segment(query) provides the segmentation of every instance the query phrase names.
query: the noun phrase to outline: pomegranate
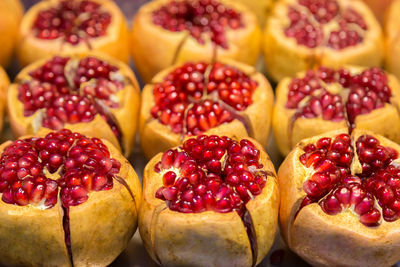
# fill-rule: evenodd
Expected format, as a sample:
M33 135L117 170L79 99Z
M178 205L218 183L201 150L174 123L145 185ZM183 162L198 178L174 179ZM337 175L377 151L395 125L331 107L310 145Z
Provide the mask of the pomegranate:
M145 166L143 181L143 198L139 220L139 230L145 246L150 255L159 265L166 266L254 266L263 259L272 245L276 232L279 195L274 168L268 156L255 140L202 135L195 138L189 138L179 147L175 147L157 155Z
M279 187L281 191L280 222L283 235L289 247L300 256L314 266L391 266L400 260L400 219L400 173L399 156L400 146L379 135L366 131L356 129L349 135L345 128L307 139L302 140L291 152L281 166L278 173Z
M400 79L400 63L398 59L400 55L400 31L398 27L400 20L400 0L395 0L390 7L387 17L385 25L385 33L386 38L385 43L386 47L385 52L386 50L385 65L387 70L391 72L395 75Z
M191 60L201 60L209 62L216 58L229 58L249 64L254 65L259 55L261 33L255 16L239 3L222 0L177 0L169 1L160 0L149 2L141 7L132 22L133 27L132 32L131 52L135 61L137 69L147 83L156 73L174 64Z
M146 156L150 158L156 154L169 148L179 145L186 136L203 134L234 135L243 137L248 136L253 137L265 147L267 143L272 115L273 95L272 89L265 77L250 66L232 61L224 61L215 63L195 62L188 62L181 65L175 65L161 72L154 77L151 84L146 85L143 90L139 125L142 148Z
M397 78L376 67L371 68L348 66L337 69L322 67L300 73L295 78L285 78L277 85L277 99L273 116L273 127L278 146L282 154L286 155L296 143L303 139L336 129L344 127L348 127L350 131L355 128L370 130L385 136L394 141L400 143L400 116L399 112L400 102L400 86Z
M105 266L111 263L125 248L136 229L141 196L141 187L138 177L130 164L110 142L96 138L89 138L65 129L56 132L52 132L43 137L24 137L14 141L8 141L0 146L0 218L2 222L0 226L0 264L8 266Z
M50 55L57 55L60 53L86 53L90 51L102 52L128 63L129 59L129 35L124 15L113 1L109 0L51 0L47 1L41 1L29 9L22 20L19 32L19 44L17 50L17 55L20 63L24 66L35 61L46 57Z
M81 133L109 140L115 146L122 149L127 156L130 152L135 140L136 125L140 102L140 90L134 75L128 66L114 59L96 54L89 55L73 55L57 56L40 60L28 66L21 71L8 91L8 112L13 133L17 137L28 134L33 134L45 129L58 130L65 127Z
M334 0L321 1L315 0L283 0L276 4L266 24L264 35L264 54L268 72L274 80L279 81L288 76L293 76L298 72L318 66L340 67L346 64L352 64L366 66L379 66L383 58L383 38L379 23L366 5L362 1Z
M259 23L263 28L265 23L265 22L269 15L274 4L277 0L260 0L254 1L240 0L236 0L236 2L239 2L246 6L249 9L257 16Z
M1 24L0 33L0 41L1 45L0 56L0 65L4 67L8 66L11 60L13 52L16 46L17 40L18 27L23 15L23 7L20 0L2 0L0 3L0 26Z

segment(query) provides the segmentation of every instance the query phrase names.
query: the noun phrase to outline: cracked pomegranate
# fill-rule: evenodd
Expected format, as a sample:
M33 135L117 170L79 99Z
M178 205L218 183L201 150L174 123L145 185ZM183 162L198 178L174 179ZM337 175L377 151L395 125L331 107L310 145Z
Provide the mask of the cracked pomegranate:
M379 66L383 58L383 50L382 33L379 24L370 10L362 1L333 0L324 1L312 0L284 0L276 4L267 22L264 34L264 54L269 73L274 80L279 81L288 76L293 76L298 72L318 66L340 67L345 64L352 64L366 66Z
M78 266L96 265L105 266L109 264L123 251L136 229L139 203L141 195L140 183L133 169L124 157L108 141L88 137L64 129L57 132L52 132L43 137L24 137L15 141L8 141L0 146L0 217L3 222L0 227L0 263L9 266L28 265Z
M104 1L96 0L61 0L57 1L42 1L33 6L26 14L21 23L18 51L18 57L21 64L26 65L49 55L57 55L60 53L86 53L90 51L97 51L110 55L127 63L129 59L128 31L124 16L115 3L109 0Z
M379 135L356 129L350 135L344 129L330 132L301 141L292 151L281 166L278 173L281 196L280 219L283 235L289 247L312 265L325 266L390 266L400 260L399 253L400 236L398 234L400 226L400 175L399 152L400 146Z
M22 3L18 0L5 0L0 2L0 25L2 25L0 32L0 42L2 46L0 53L0 65L4 67L8 66L12 58L13 53L17 43L17 36L19 25L23 15L23 8Z
M255 64L259 54L260 46L260 30L255 16L240 4L216 0L175 0L167 2L162 0L151 2L142 6L132 22L133 27L131 51L139 72L147 83L156 73L176 63L192 60L201 60L210 61L216 58L229 58L253 65Z
M278 202L279 196L274 168L268 156L256 141L249 139L240 139L216 136L201 135L186 140L182 145L160 153L149 162L145 169L143 178L144 196L139 217L139 229L146 248L153 259L161 265L170 266L184 265L197 266L256 266L265 256L272 245L276 233Z
M400 135L398 130L400 126L400 116L399 112L400 104L400 86L397 79L393 75L389 74L378 68L364 68L348 66L343 68L337 69L322 67L298 74L295 78L285 78L277 85L277 101L274 109L273 124L274 132L278 146L282 154L287 154L296 143L303 139L336 129L344 127L348 127L350 131L355 128L370 130L383 135L396 142L400 142Z
M386 17L385 26L385 36L386 38L385 43L386 47L385 52L386 52L385 57L385 66L387 70L393 73L396 77L400 79L400 64L398 59L400 55L400 31L398 28L400 21L400 0L396 0L389 6L388 13Z
M267 80L252 67L231 61L226 61L225 63L219 62L209 64L202 62L188 62L182 65L176 65L161 72L154 78L152 84L148 84L143 91L142 103L140 115L140 132L142 148L146 156L150 158L156 154L171 147L179 145L186 136L197 135L203 133L211 133L221 135L251 136L265 146L268 139L273 101L273 92Z
M89 135L107 139L117 147L121 147L127 155L130 152L134 142L136 127L137 116L139 109L139 87L131 70L123 63L113 59L97 55L88 56L59 56L39 61L23 69L17 77L15 82L8 91L8 107L11 126L15 136L35 133L44 129L58 130L65 127Z

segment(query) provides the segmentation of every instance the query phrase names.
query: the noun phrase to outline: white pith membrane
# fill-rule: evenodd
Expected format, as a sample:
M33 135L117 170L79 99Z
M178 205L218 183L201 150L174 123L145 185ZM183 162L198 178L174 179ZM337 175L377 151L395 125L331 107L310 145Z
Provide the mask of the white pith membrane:
M42 127L57 130L61 129L67 124L72 124L90 122L96 119L105 120L121 145L123 138L119 123L111 110L120 108L121 99L123 99L124 93L124 87L131 85L131 80L122 74L120 69L104 60L93 56L89 56L81 58L77 57L58 57L56 56L37 68L31 70L25 76L17 77L16 82L18 86L18 100L23 104L16 106L23 109L22 115L31 123L34 133L38 132Z
M318 203L321 209L326 213L333 216L339 213L348 213L359 218L360 223L368 227L378 226L384 221L389 222L396 221L400 216L400 206L394 203L400 201L400 161L397 151L390 147L382 145L378 139L369 134L356 135L350 137L347 133L335 136L321 138L315 143L303 144L299 159L305 174L301 182L305 195L295 216L307 205L314 203ZM351 142L344 148L349 152L340 151L340 145L333 149L334 143L338 140L343 143L344 139L339 136L346 136ZM329 145L321 145L324 139L329 139ZM351 158L350 163L348 159L341 161L345 154ZM346 168L344 162L349 162ZM324 176L326 180L324 186Z
M268 176L276 177L273 172L262 169L264 168L259 159L259 150L248 140L242 139L243 143L224 137L224 140L233 143L228 143L228 147L222 145L211 146L210 150L203 146L200 152L200 145L210 144L210 138L215 138L212 140L221 140L220 136L204 136L188 139L182 146L166 151L159 162L154 166L154 170L157 174L155 179L163 180L163 186L156 191L155 197L165 201L165 204L161 204L155 208L153 216L152 222L156 224L159 213L168 207L172 211L184 213L199 213L207 211L211 211L220 213L233 212L237 212L241 219L246 230L252 253L253 266L257 259L257 241L254 227L250 212L247 209L245 204L249 201L255 199L260 194L264 187ZM248 170L257 180L253 183L259 183L259 192L252 192L247 187L245 193L247 196L234 206L221 208L216 206L223 201L228 201L232 199L230 194L234 193L241 199L241 195L236 190L234 184L230 184L227 177L231 174L237 174L238 180L240 176L240 169ZM243 157L241 161L231 161L237 155L246 155L250 158ZM186 197L189 191L193 193L191 203L189 203ZM219 167L212 170L210 162L218 162ZM204 176L197 177L197 180L191 178L193 174L199 174L200 171ZM249 186L243 180L239 180L236 186L244 185ZM207 155L213 154L215 157L200 157L201 152ZM230 144L235 144L237 150L229 150ZM176 196L173 200L172 192L176 191ZM217 185L211 183L217 180L220 181ZM204 192L200 194L200 186ZM246 167L236 167L244 164ZM258 155L253 158L249 155ZM171 180L171 175L176 176ZM183 180L188 181L183 185ZM247 167L247 163L252 165ZM225 172L230 168L230 172ZM159 260L157 253L155 256ZM225 191L228 187L228 193ZM221 172L216 171L218 168ZM219 156L215 158L218 153Z

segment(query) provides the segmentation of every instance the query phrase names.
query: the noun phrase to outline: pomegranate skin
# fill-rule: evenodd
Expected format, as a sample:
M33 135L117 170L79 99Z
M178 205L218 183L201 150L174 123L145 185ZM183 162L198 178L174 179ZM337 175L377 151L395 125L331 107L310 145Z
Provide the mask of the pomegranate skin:
M208 135L214 134L219 135L245 137L249 136L257 140L264 147L266 146L270 131L274 95L271 87L267 79L253 67L236 61L226 59L219 62L238 69L246 74L259 84L254 91L252 97L253 103L244 110L240 112L243 118L247 120L252 130L252 135L250 135L243 122L235 119L230 122L218 125L202 133ZM182 134L174 133L168 125L162 124L151 116L151 109L154 104L153 88L155 83L162 82L165 77L173 70L182 65L177 64L160 72L153 78L151 83L146 85L143 89L142 96L142 103L140 111L139 124L139 132L141 140L141 146L147 158L151 158L160 152L172 147L177 146L182 142Z
M5 70L1 67L0 68L0 129L2 129L3 125L4 111L5 113L6 103L6 96L8 88L10 84L10 81L8 76Z
M227 58L246 63L254 66L259 56L260 50L261 32L255 16L239 3L222 0L218 2L232 8L241 14L243 23L243 27L233 30L229 28L225 28L226 43L228 48L224 49L212 43L207 33L203 33L205 43L201 44L189 34L187 30L174 32L167 30L160 26L154 24L152 20L152 13L171 1L161 0L152 1L142 6L136 14L132 21L131 44L131 53L138 71L145 82L150 82L152 77L160 71L174 64L188 61L199 60L210 62L216 57L219 59L223 59Z
M387 15L385 22L385 38L386 36L385 43L385 66L387 70L393 73L396 77L400 79L400 64L397 59L400 54L400 32L398 28L400 21L399 17L400 13L400 1L396 0L390 5L388 10Z
M0 65L4 67L8 66L10 62L17 43L17 35L19 24L22 18L24 12L22 4L19 0L5 0L0 2L0 24L2 27L0 30L0 43L2 44L2 48L0 52Z
M239 2L247 6L247 8L251 10L257 17L260 25L263 28L268 17L276 1L277 0L265 0L253 1L239 0L236 2Z
M399 260L400 242L399 228L400 224L399 220L388 222L381 218L379 226L369 227L362 224L359 219L357 214L347 209L335 215L329 215L323 211L318 203L309 204L299 209L303 199L306 195L302 188L305 180L309 175L304 165L300 162L299 158L304 152L302 148L309 144L315 144L321 137L334 137L342 133L348 133L345 128L302 140L290 153L280 167L278 173L278 178L281 197L280 213L279 217L280 227L283 236L290 249L296 253L313 266L391 266ZM355 129L351 135L351 140L356 140L359 136L367 134L377 138L381 145L393 148L399 152L400 146L385 138L371 132ZM359 163L357 155L351 165L352 172L357 173L362 172L358 169Z
M109 140L116 148L123 149L124 155L129 155L134 145L140 104L140 88L135 76L129 67L124 63L109 56L103 54L92 52L94 53L74 54L62 54L61 57L68 57L72 60L81 60L85 58L92 57L105 62L118 68L118 72L123 76L124 85L123 89L115 93L120 106L116 108L108 108L110 114L114 117L122 135L121 143L119 141L109 125L99 114L96 114L93 120L86 122L71 123L65 122L64 127L81 133ZM25 79L33 79L29 75L30 72L39 68L53 57L47 57L31 64L23 69L16 78L14 83L10 85L7 95L7 104L8 113L12 130L15 137L32 134L36 134L40 132L46 133L52 130L45 127L39 121L35 119L38 115L38 110L32 116L24 116L24 105L18 98L19 87Z
M122 165L118 175L124 180L135 198L132 198L127 188L116 181L111 189L104 191L90 192L88 200L80 205L69 207L70 230L72 253L74 266L108 266L124 250L135 231L137 227L138 212L141 199L141 186L137 175L131 165L113 145L106 140L101 140L107 147L111 156L119 161ZM72 266L66 245L63 227L63 211L60 198L56 205L48 209L40 209L30 205L22 206L7 204L0 200L0 218L4 222L0 227L0 238L1 242L0 263L5 266ZM13 142L9 141L0 146L1 152ZM29 138L32 136L26 136L21 138Z
M224 213L209 211L197 213L183 213L170 210L166 205L165 201L155 197L156 190L163 185L162 176L154 171L154 167L161 159L163 153L159 153L145 166L143 181L143 197L139 217L139 230L146 249L155 262L163 266L253 266L261 262L273 244L277 228L277 218L279 193L275 177L268 175L266 183L261 193L253 199L248 201L245 206L251 217L257 242L256 251L257 258L253 260L250 242L241 218L236 211ZM275 174L274 167L268 156L257 142L250 138L245 138L252 142L260 152L260 162L264 165L263 170ZM241 138L232 138L237 141Z
M310 118L298 117L293 124L293 119L297 110L295 109L290 109L285 106L288 100L289 85L294 78L284 78L278 85L276 89L276 102L274 107L272 123L273 128L279 150L283 155L287 155L296 144L303 139L341 128L349 127L346 119L338 121L329 120L325 120L320 116ZM388 85L391 91L390 103L385 103L383 107L377 108L366 114L358 114L354 122L357 129L362 129L369 130L382 135L398 143L400 142L400 135L398 129L400 126L400 116L398 111L400 104L400 85L398 79L393 75L386 73L388 80ZM347 65L342 67L354 74L360 73L368 68ZM335 91L345 97L346 93L341 87ZM301 78L305 77L305 72L301 72L294 77Z
M386 13L392 2L395 2L392 0L363 0L370 8L374 13L378 20L381 24L384 24L385 17Z
M279 81L288 76L293 76L297 73L318 66L325 66L337 68L347 64L351 64L365 66L380 66L383 60L383 36L380 26L375 17L366 4L359 0L354 1L338 0L339 5L343 7L350 6L362 16L366 24L367 28L361 42L355 45L338 50L325 46L317 46L313 48L303 45L299 45L294 38L285 35L285 29L291 24L288 15L289 6L294 5L299 5L297 0L286 0L276 3L266 23L263 35L263 51L268 73L273 80Z
M45 58L51 55L56 55L62 53L87 53L91 51L99 52L107 54L124 62L129 64L129 34L124 15L116 4L112 1L108 0L104 1L94 0L90 0L101 5L101 10L107 12L111 15L111 22L107 27L105 35L94 38L88 38L89 45L85 42L81 41L79 44L73 45L59 38L51 40L37 38L32 28L35 20L39 12L58 5L61 1L57 0L52 0L50 1L42 1L33 6L27 11L22 20L19 30L18 36L17 57L21 65L25 66L39 59ZM84 0L73 0L78 3Z

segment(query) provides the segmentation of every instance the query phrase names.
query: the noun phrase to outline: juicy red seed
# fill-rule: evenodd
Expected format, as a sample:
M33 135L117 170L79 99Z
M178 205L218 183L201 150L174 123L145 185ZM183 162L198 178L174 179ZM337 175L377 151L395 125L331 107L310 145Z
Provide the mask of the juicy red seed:
M342 211L341 203L338 201L336 197L332 195L328 195L320 204L324 211L328 214L333 215L338 213Z
M226 137L210 136L201 135L196 138L189 139L178 149L166 151L162 156L160 162L156 164L158 174L163 172L163 186L156 191L155 196L160 199L167 200L168 207L172 210L182 212L199 212L207 210L222 212L236 211L240 214L243 210L244 206L251 198L261 194L262 190L265 185L267 174L259 169L263 166L260 162L260 152L249 140L243 140L239 143ZM185 155L183 162L176 165L174 171L168 170L172 167L171 165L179 154ZM181 177L177 178L178 172ZM217 154L213 152L220 150ZM220 155L224 156L223 160ZM162 170L166 170L165 174Z
M170 186L174 184L176 177L177 177L175 172L171 171L168 172L163 175L163 180L164 186Z
M61 130L57 132L50 133L45 137L40 139L34 138L15 141L4 150L0 157L0 187L3 201L7 203L20 205L37 204L43 204L49 209L57 203L59 190L61 190L61 198L64 206L78 205L84 202L88 199L88 193L92 190L98 191L102 190L106 190L112 187L112 175L118 173L120 166L115 159L111 159L107 157L108 150L100 140L91 140L67 130ZM85 164L88 162L79 162L80 153L88 153L97 159L90 159L90 166ZM57 171L60 177L56 180L48 179L44 174L48 172L53 173ZM103 154L93 153L98 146L107 152Z

